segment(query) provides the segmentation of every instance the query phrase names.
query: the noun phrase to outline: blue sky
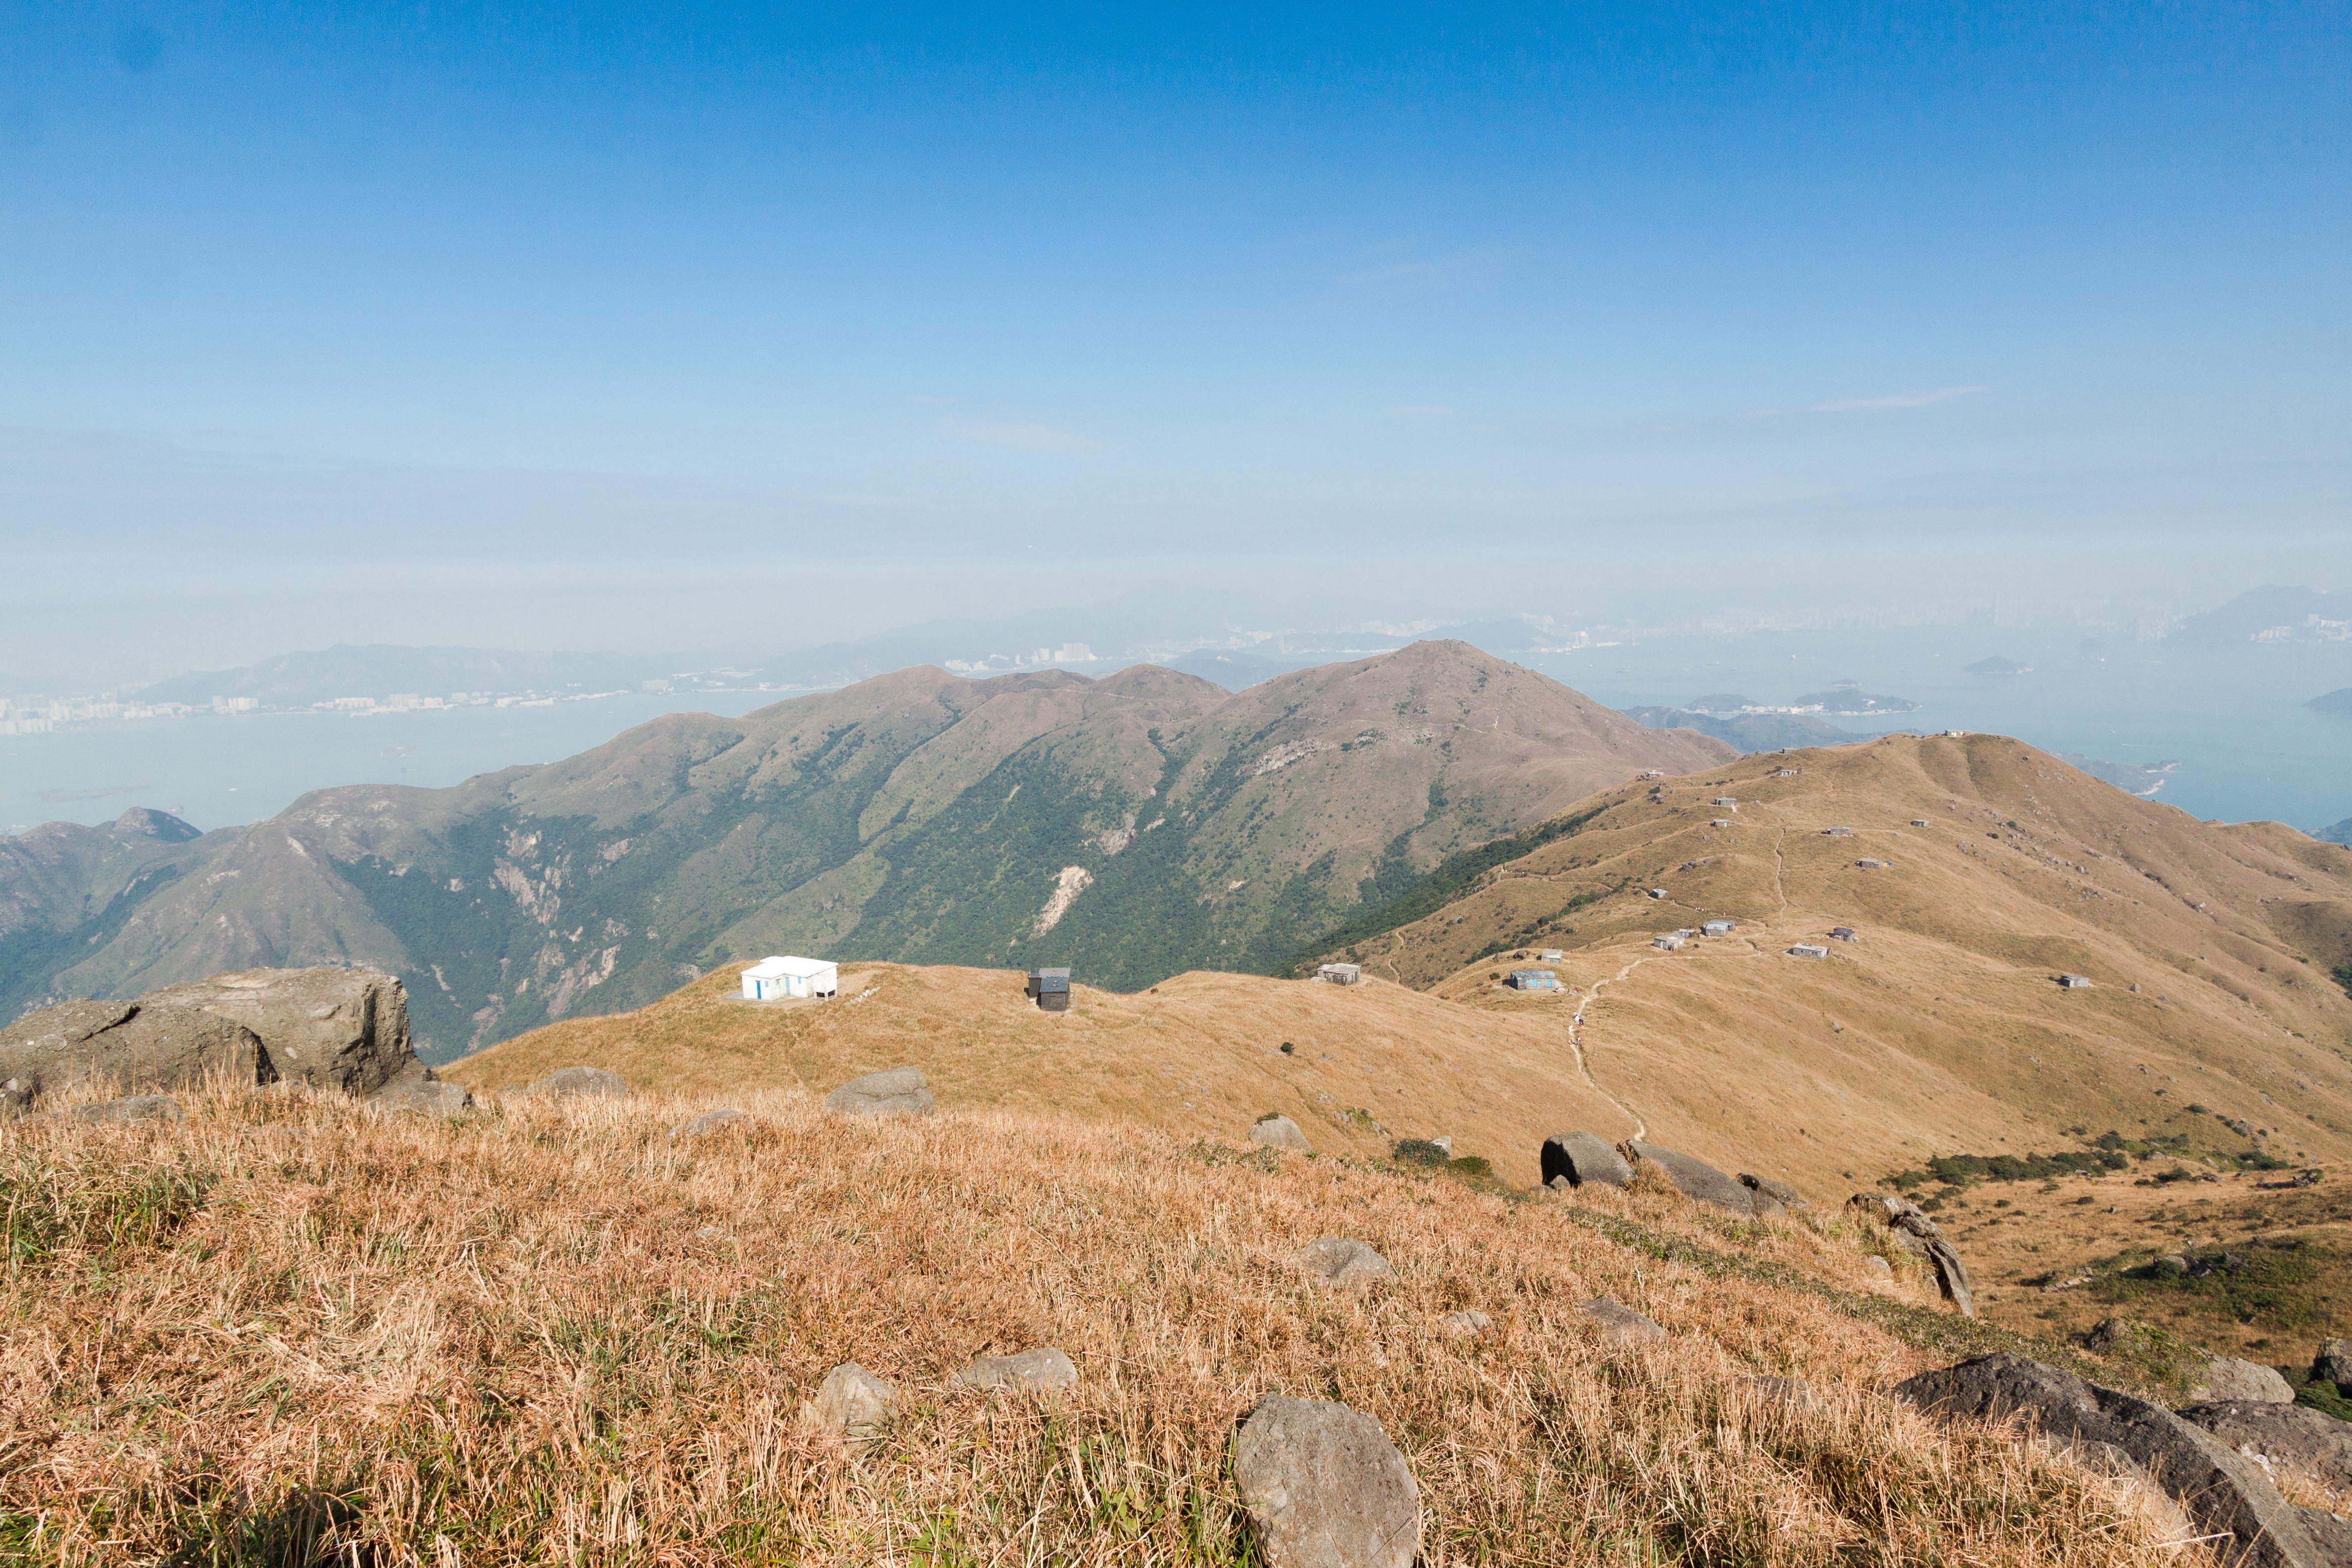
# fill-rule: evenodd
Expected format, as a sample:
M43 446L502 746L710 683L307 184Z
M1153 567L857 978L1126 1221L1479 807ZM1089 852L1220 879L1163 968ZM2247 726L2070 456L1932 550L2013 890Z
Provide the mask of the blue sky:
M1081 563L1356 550L1389 562L1447 544L1862 532L1933 555L1990 534L2112 545L2256 538L2344 575L2352 16L2337 5L1287 9L1277 13L702 8L25 5L0 2L0 552L24 564L134 550L219 566L305 552L480 572L562 552L624 573L676 550L938 561L1032 548Z

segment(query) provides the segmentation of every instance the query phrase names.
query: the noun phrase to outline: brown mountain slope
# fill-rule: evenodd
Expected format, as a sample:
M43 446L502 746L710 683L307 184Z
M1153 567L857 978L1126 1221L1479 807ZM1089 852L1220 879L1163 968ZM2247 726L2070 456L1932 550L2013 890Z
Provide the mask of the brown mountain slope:
M1892 737L1868 745L1746 759L1732 768L1612 793L1585 827L1496 871L1459 900L1356 950L1377 971L1504 1015L1549 1014L1578 1038L1595 1081L1624 1107L1610 1133L1645 1124L1654 1136L1715 1158L1784 1164L1822 1184L1916 1163L1930 1154L2015 1152L2076 1142L2066 1131L2196 1127L2206 1147L2248 1147L2215 1118L2242 1119L2282 1157L2338 1158L2352 1150L2352 1004L2327 973L2345 956L2321 945L2352 903L2352 855L2269 824L2225 828L2120 793L2016 741ZM1557 968L1580 993L1561 1001L1500 991L1492 978L1517 959L1475 957L1505 941L1567 950ZM1718 915L1738 921L1734 933L1660 952L1651 937ZM1796 942L1825 944L1827 960L1790 956ZM2063 973L2089 976L2089 990L2061 989Z
M123 994L225 968L357 961L397 973L409 984L422 1048L436 1060L552 1019L648 1002L712 967L768 952L818 948L847 957L973 963L1073 963L1104 984L1138 988L1192 966L1266 970L1293 956L1297 943L1462 847L1529 825L1646 766L1690 768L1730 753L1704 737L1647 730L1548 679L1457 643L1424 643L1374 659L1298 672L1234 696L1192 677L1140 666L1096 682L1055 671L971 682L920 668L731 719L674 714L563 763L494 773L443 791L362 786L320 792L218 846L109 931L69 931L39 989L85 995Z

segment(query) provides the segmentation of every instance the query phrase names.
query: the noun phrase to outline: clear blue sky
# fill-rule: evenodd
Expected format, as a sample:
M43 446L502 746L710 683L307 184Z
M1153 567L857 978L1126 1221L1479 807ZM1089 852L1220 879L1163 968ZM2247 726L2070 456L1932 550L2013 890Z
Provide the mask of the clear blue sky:
M2352 9L2330 5L1325 7L1149 16L1130 8L918 10L17 4L0 0L0 548L23 561L110 550L513 560L560 543L600 560L662 545L957 555L1026 541L1083 559L1519 539L1846 525L1929 542L1997 531L2105 537L2341 531L2348 480Z

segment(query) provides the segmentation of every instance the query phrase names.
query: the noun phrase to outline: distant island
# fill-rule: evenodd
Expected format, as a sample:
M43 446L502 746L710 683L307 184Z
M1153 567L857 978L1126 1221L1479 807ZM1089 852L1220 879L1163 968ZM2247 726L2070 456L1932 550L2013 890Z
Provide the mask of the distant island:
M1863 717L1917 711L1922 704L1901 697L1864 693L1856 680L1837 681L1823 690L1804 694L1782 703L1761 702L1739 694L1714 693L1695 698L1682 709L1665 710L1701 714L1724 719L1751 715L1807 715Z
M2352 688L2340 689L2310 700L2305 706L2317 711L2341 717L2352 717Z
M2178 771L2179 762L2168 760L2145 764L2114 763L2074 753L2056 752L2062 760L2086 773L2127 793L2146 798L2156 796L2168 776Z
M2322 841L2352 847L2352 817L2348 817L2330 826L2317 830L2312 837Z
M1989 676L2019 676L2032 672L2033 668L2001 657L1990 657L1966 667L1966 673Z

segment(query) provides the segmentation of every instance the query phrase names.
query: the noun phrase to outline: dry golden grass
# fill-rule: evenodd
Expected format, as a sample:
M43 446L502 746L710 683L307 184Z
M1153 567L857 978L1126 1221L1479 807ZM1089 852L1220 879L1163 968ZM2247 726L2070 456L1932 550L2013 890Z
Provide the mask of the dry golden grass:
M1421 1481L1427 1563L2179 1563L2129 1500L2061 1460L1985 1430L1932 1428L1885 1393L1927 1358L1863 1310L1861 1255L1846 1229L1709 1217L1658 1194L1514 1201L1438 1178L1003 1111L881 1123L826 1117L808 1095L772 1089L738 1098L752 1123L685 1148L665 1133L706 1101L499 1102L447 1125L286 1091L191 1096L186 1123L148 1128L35 1121L0 1129L9 1243L0 1394L0 1552L39 1563L1235 1563L1252 1560L1225 1464L1232 1423L1265 1391L1338 1397L1379 1416ZM830 1365L850 1359L897 1383L908 1407L887 1445L853 1461L797 1426L793 1413ZM1042 1344L1065 1347L1084 1378L1067 1396L1007 1399L950 1388L968 1357ZM1364 1238L1394 1261L1397 1278L1361 1299L1312 1289L1287 1267L1297 1247L1327 1233ZM1573 1308L1602 1293L1650 1312L1672 1337L1641 1352L1604 1352ZM1745 1378L1801 1374L1823 1398L1801 1415L1754 1403ZM1493 1315L1494 1334L1472 1344L1442 1337L1437 1319L1468 1306ZM1734 1249L1783 1283L1685 1260Z

